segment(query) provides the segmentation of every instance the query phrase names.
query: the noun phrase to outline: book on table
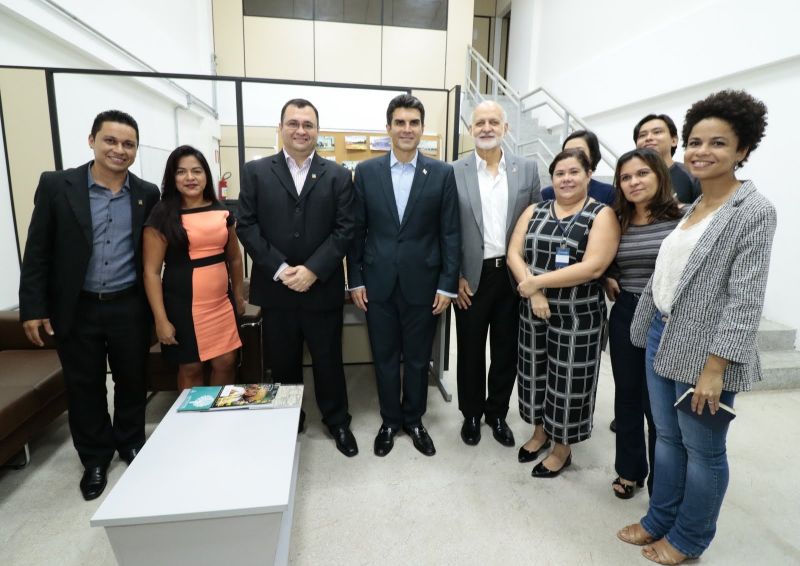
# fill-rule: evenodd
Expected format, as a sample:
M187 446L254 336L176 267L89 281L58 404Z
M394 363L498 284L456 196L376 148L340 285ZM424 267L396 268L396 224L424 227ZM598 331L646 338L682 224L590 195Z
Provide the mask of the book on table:
M700 415L692 411L691 404L691 400L695 390L694 388L690 388L673 404L676 408L698 419L707 426L715 428L723 426L728 423L736 417L735 409L723 403L719 403L719 408L714 415L706 405Z
M182 404L177 410L181 412L193 412L238 409L249 409L272 408L272 404L279 389L279 383L255 383L253 384L234 384L222 386L203 386L193 387Z

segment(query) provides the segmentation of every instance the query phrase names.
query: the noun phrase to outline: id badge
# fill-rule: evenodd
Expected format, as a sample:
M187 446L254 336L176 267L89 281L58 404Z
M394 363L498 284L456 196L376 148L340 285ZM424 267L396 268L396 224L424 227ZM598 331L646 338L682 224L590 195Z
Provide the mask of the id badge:
M559 246L556 251L555 262L555 268L558 269L568 266L570 261L569 254L569 248L563 246Z

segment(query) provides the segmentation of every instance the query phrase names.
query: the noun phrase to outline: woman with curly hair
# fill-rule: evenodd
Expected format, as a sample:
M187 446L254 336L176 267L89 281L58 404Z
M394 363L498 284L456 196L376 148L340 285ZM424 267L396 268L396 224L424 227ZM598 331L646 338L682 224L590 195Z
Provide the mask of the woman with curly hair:
M631 342L646 349L647 381L652 412L657 432L654 485L648 511L641 521L621 529L617 536L625 542L643 546L642 555L660 564L676 564L700 556L712 541L729 477L726 449L727 422L719 420L720 402L732 407L737 392L748 390L762 375L757 348L757 332L763 304L776 218L775 208L750 181L736 179L736 172L758 146L766 126L766 106L745 92L725 90L698 101L687 112L683 129L684 160L691 173L700 180L702 193L676 228L662 243L653 275L638 304L631 327ZM673 404L691 388L691 413L679 411ZM698 418L707 410L712 415L710 420Z
M617 255L606 276L605 287L608 298L615 302L609 318L609 335L610 355L615 385L614 411L616 416L616 451L615 468L618 476L611 484L615 497L629 500L648 478L648 490L652 491L652 473L648 476L648 471L652 469L655 444L655 428L652 421L645 373L645 350L632 344L630 338L631 323L640 297L652 274L662 241L677 225L682 215L679 204L673 196L670 171L661 156L653 149L641 148L624 153L617 162L614 179L617 194L615 207L622 233ZM645 442L644 425L645 417L648 425L648 438Z

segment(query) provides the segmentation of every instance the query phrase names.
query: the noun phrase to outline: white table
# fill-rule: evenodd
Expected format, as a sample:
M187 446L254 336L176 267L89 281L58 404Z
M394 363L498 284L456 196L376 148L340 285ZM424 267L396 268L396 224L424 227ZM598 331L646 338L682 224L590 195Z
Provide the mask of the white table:
M219 411L202 413L177 413L176 409L188 394L184 391L150 437L142 450L108 495L90 521L92 527L104 527L119 565L185 564L200 565L287 564L289 541L299 453L296 437L300 408Z

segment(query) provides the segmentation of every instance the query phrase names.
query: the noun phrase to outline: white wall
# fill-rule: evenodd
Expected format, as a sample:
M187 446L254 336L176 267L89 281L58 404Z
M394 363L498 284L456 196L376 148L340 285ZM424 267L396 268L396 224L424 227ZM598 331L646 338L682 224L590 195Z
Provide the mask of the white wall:
M694 102L722 88L742 88L764 101L769 109L769 126L762 144L739 173L739 179L752 179L763 193L777 206L779 223L774 245L764 315L768 318L800 329L800 301L796 300L797 254L794 243L800 240L800 201L796 197L798 179L786 169L795 160L794 148L800 147L800 135L797 100L800 93L800 37L796 32L796 23L800 18L800 5L791 0L766 0L756 3L745 0L674 0L668 3L648 2L646 7L633 0L562 0L553 3L542 0L515 0L512 5L511 46L509 52L509 78L512 85L523 93L542 85L587 121L591 129L621 152L633 147L632 127L642 116L651 112L671 114L680 130L686 110ZM680 148L675 159L683 159ZM539 30L534 35L524 30Z
M280 110L287 100L294 98L306 98L316 106L320 115L320 128L327 130L381 130L385 128L385 113L390 99L406 91L355 89L259 83L243 84L243 107L245 126L277 126L280 120ZM219 92L220 123L225 124L236 124L235 94L232 87L221 87ZM438 133L444 135L444 131L438 132L426 129L426 133Z
M6 159L6 149L2 116L0 113L0 257L3 261L3 277L0 277L0 311L18 307L18 284L20 272L19 258L17 248L17 241L14 229L11 192Z

